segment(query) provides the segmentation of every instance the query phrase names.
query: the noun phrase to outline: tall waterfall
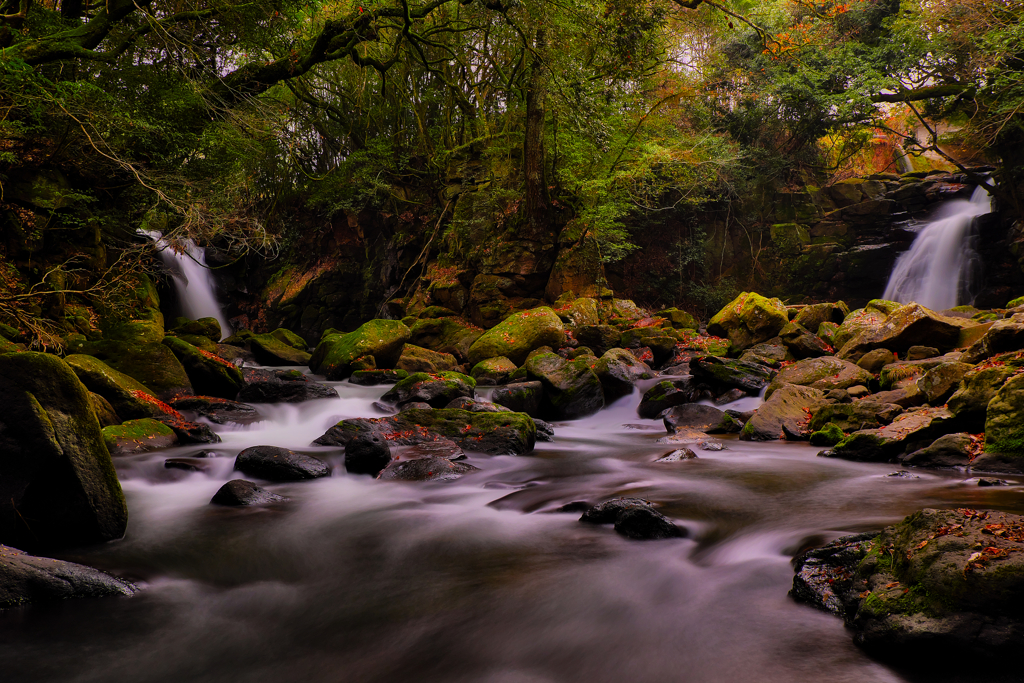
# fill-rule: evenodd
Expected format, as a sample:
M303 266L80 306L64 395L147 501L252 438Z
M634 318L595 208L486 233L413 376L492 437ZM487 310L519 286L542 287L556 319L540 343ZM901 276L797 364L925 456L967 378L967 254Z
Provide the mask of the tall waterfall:
M222 331L222 338L229 336L232 332L229 322L216 298L214 281L205 260L205 249L196 245L192 240L186 239L174 246L158 232L139 231L154 241L164 263L172 275L176 291L182 307L184 316L193 320L205 317L212 317L218 320Z
M882 298L903 303L914 301L933 310L949 309L961 303L970 303L970 271L973 253L969 243L973 218L991 212L990 195L981 187L977 187L970 200L953 200L942 206L937 217L924 227L915 239L910 249L898 257Z

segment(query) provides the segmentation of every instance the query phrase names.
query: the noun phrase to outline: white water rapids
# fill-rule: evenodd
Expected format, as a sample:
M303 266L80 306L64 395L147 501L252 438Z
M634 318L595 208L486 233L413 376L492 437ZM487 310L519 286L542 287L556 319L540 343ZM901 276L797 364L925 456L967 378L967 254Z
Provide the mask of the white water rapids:
M214 280L205 259L205 249L196 245L191 239L182 240L180 245L173 245L158 232L139 231L153 240L165 265L171 274L184 317L194 320L205 317L213 317L219 321L223 339L231 335L232 329L216 297Z
M915 302L934 310L944 310L969 302L969 271L972 255L969 244L971 226L974 219L991 211L990 195L980 185L975 190L970 200L953 200L944 204L937 215L917 236L910 249L898 258L883 295L884 299L904 303Z

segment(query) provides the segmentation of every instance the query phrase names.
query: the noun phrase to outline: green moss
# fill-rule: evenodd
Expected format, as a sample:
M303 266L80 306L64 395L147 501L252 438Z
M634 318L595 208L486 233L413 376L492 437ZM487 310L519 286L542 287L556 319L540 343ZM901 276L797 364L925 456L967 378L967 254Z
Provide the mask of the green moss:
M399 321L375 319L363 324L353 332L342 335L338 334L325 336L318 345L309 362L309 366L313 372L325 375L330 380L346 379L351 373L351 364L355 359L367 355L373 355L379 368L392 368L400 357L404 345L410 338L410 329Z
M840 427L833 423L829 423L820 430L813 432L810 437L810 444L814 446L833 446L841 442L846 436Z
M865 309L877 311L887 316L904 305L894 301L892 301L881 299L872 299L866 304Z
M472 366L487 358L505 357L519 366L525 361L530 351L542 346L559 347L564 340L564 329L558 316L549 307L540 307L535 309L514 314L480 336L469 349L468 359Z

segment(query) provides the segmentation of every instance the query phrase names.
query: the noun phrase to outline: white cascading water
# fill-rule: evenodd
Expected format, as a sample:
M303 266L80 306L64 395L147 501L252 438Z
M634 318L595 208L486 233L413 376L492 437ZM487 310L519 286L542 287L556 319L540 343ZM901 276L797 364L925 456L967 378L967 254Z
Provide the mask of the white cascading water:
M882 298L903 303L915 302L934 310L944 310L970 301L961 301L961 290L966 290L971 256L969 245L970 229L975 217L991 212L990 196L984 188L979 186L975 190L970 200L953 200L944 205L935 219L923 228L914 241L910 249L898 257Z
M196 245L192 240L181 240L180 247L184 250L180 253L158 232L139 231L154 241L164 263L171 273L182 309L183 315L190 319L197 320L204 317L213 317L219 322L222 332L222 338L229 336L233 331L215 295L215 284L205 260L205 249Z

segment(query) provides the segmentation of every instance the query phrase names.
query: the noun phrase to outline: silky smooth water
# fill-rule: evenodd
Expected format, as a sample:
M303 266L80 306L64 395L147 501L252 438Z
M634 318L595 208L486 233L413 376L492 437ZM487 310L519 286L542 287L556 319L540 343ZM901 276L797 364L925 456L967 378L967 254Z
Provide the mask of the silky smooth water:
M185 239L174 246L157 231L139 231L154 241L166 268L170 272L182 310L182 315L192 320L197 320L204 317L213 317L219 322L223 339L232 334L232 328L216 297L214 280L205 259L205 248L197 246L191 239Z
M934 219L925 226L917 236L908 251L900 255L895 264L883 295L883 299L905 303L915 302L934 310L943 310L970 303L970 270L974 255L970 247L971 226L974 219L991 211L991 198L981 186L975 189L970 200L952 200L943 205Z
M660 422L636 417L639 391L586 420L555 424L556 439L524 457L469 456L480 471L450 483L383 482L344 472L341 450L308 445L338 418L376 415L371 405L387 388L335 383L340 398L258 408L265 419L247 427L213 426L223 438L206 474L164 469L163 459L197 452L193 446L115 459L131 512L124 540L62 555L137 580L143 590L133 598L72 601L0 612L0 670L5 681L116 682L373 682L410 681L531 683L564 682L903 681L914 675L874 662L855 647L840 620L787 598L793 575L790 558L802 548L849 533L881 528L924 506L969 506L1024 511L1024 487L980 488L960 473L919 471L916 479L888 478L895 467L821 458L805 443L746 443L726 436L727 451L698 451L699 459L665 464L653 462L673 447L654 442L666 434ZM335 467L332 477L310 482L265 485L291 501L253 509L224 509L207 504L217 489L231 477L235 453L255 443L285 446L323 457ZM569 501L600 501L625 494L647 497L691 533L688 539L633 541L555 510Z

